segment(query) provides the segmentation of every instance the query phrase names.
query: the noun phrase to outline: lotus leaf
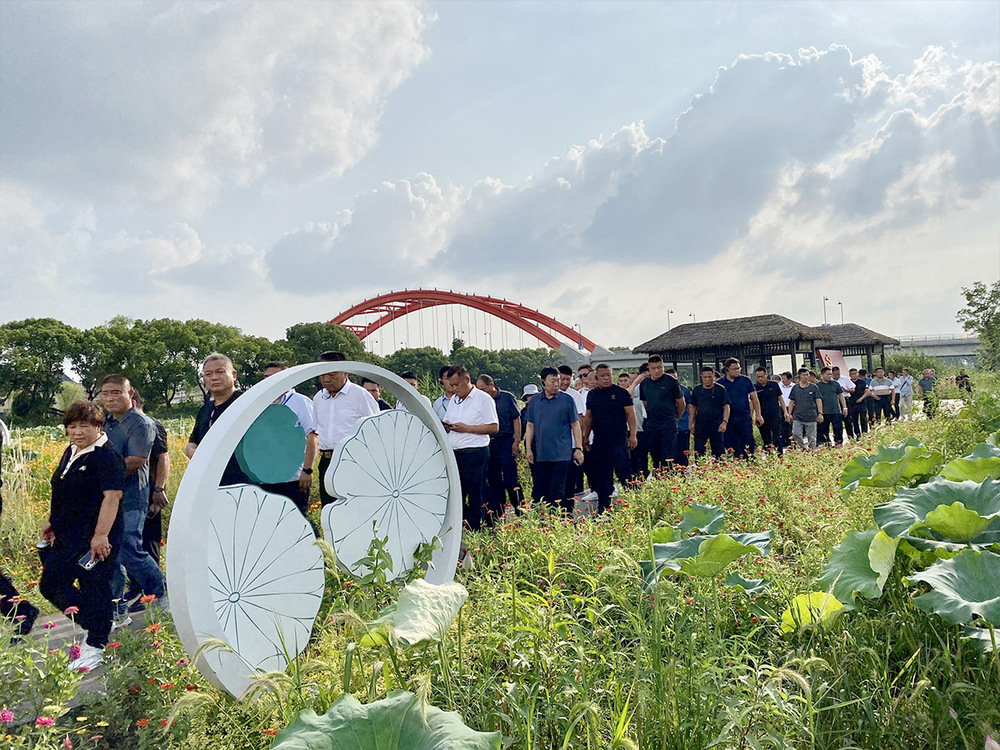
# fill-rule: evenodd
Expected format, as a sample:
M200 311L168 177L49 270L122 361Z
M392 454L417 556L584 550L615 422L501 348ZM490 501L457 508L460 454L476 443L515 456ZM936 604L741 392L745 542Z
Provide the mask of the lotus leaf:
M951 559L937 562L925 570L913 574L908 577L908 583L923 582L931 586L933 590L914 599L915 604L925 611L937 614L950 623L955 624L968 623L977 615L991 624L1000 624L1000 555L989 552L966 549Z
M995 447L1000 447L1000 429L989 436L986 441L986 444Z
M725 580L723 585L730 588L735 588L743 590L747 594L761 594L765 592L770 582L768 579L746 579L736 573L730 573Z
M462 584L455 582L439 585L430 584L421 578L409 583L400 593L397 602L383 613L373 624L387 624L391 626L397 638L406 644L412 646L422 642L443 640L459 611L468 598L468 592ZM361 646L369 646L389 642L382 629L378 628L362 638Z
M717 506L709 504L699 504L695 503L684 509L683 517L677 527L681 535L685 535L696 529L703 534L714 534L722 530L725 520L725 513Z
M943 467L941 474L944 478L954 481L970 480L976 482L981 482L986 478L1000 479L1000 448L989 444L980 444L967 456L952 460Z
M980 483L970 481L954 482L939 477L915 488L901 489L890 501L875 506L873 513L876 523L890 536L902 536L923 529L928 529L953 541L963 543L975 540L992 526L994 519L1000 518L1000 481L988 479Z
M871 599L880 597L885 583L891 570L899 540L891 537L877 529L850 532L832 551L828 563L817 582L831 592L844 605L850 605L858 594Z
M1000 633L995 629L984 628L973 626L965 626L963 629L963 635L974 643L978 649L984 652L990 652L994 651L998 642L1000 642Z
M845 608L831 593L819 592L797 595L792 601L790 606L782 613L780 631L784 634L793 632L809 626L820 625L827 626L833 622Z
M384 699L365 705L349 694L343 694L322 717L308 709L301 712L292 723L277 735L270 750L500 750L501 738L499 732L481 733L468 728L457 713L444 711L432 706L424 707L412 692L395 691Z
M932 451L914 438L908 438L903 442L893 446L880 446L877 452L866 456L856 456L846 465L840 478L841 498L846 501L854 490L859 486L884 487L894 487L901 483L910 483L924 480L935 474L945 459L940 452Z
M677 529L672 526L663 526L653 529L650 535L650 542L654 544L669 543L677 540L679 536Z
M727 565L741 556L753 552L762 555L768 554L773 532L769 532L693 536L679 541L663 544L654 544L654 560L640 563L646 579L646 585L652 588L665 568L690 575L705 576L714 576L721 572Z

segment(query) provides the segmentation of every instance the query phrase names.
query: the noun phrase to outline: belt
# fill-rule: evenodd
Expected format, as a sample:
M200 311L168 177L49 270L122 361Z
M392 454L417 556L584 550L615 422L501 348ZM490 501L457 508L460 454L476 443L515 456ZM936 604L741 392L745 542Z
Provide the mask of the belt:
M333 450L320 450L319 453L322 458L328 458L326 459L332 458L332 456Z

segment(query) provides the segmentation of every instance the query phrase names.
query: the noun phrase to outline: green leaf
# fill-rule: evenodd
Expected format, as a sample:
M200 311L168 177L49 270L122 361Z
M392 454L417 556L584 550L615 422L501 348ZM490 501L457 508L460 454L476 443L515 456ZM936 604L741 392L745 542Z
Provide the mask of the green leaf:
M901 483L911 483L924 480L934 475L944 460L944 456L939 452L930 450L914 438L907 438L904 442L891 446L880 446L876 453L863 456L855 456L845 467L840 478L841 497L845 502L858 486L885 487L894 487Z
M672 526L664 526L653 529L650 535L650 542L654 544L667 543L675 541L679 538L678 532L676 528Z
M973 541L991 527L995 519L1000 518L1000 481L987 479L980 483L970 481L954 482L939 477L915 488L900 489L890 501L875 506L872 513L876 522L889 536L902 536L926 529L945 537L950 541L963 543Z
M1000 429L989 436L986 441L986 444L990 446L1000 448Z
M982 482L985 478L1000 479L1000 448L987 443L976 446L968 456L952 460L944 466L941 472L941 476L952 481L959 481L970 480L976 482Z
M910 584L923 581L932 587L931 591L915 598L914 603L924 611L938 614L949 623L956 624L967 623L977 616L994 625L1000 624L1000 555L989 552L966 549L951 559L938 562L926 569L910 575L906 581Z
M1000 642L1000 632L996 629L991 630L987 628L972 626L965 626L963 629L963 636L972 641L980 651L987 652L991 652L995 650L995 646Z
M752 595L761 594L765 592L770 582L768 579L746 579L736 573L730 573L725 580L723 585L729 588L737 588L743 590L745 594Z
M780 629L781 634L786 634L812 626L819 625L828 626L845 610L844 605L830 593L822 592L814 592L807 594L802 594L795 597L788 608L782 613Z
M696 529L703 534L714 534L722 530L725 520L725 513L717 506L709 504L696 504L687 507L684 511L682 521L676 526L683 537Z
M481 733L468 728L457 713L444 711L432 706L424 707L414 693L397 691L381 700L363 705L351 694L343 694L322 717L311 710L303 710L291 723L277 735L270 750L500 750L501 738L499 732Z
M843 605L853 603L857 594L872 599L880 598L894 559L898 541L877 529L849 532L842 542L832 550L827 564L817 583L834 595Z
M437 642L443 640L456 616L468 597L468 592L462 584L455 582L438 585L431 584L422 579L417 579L406 586L401 592L396 603L386 609L373 625L390 625L399 640L411 646L424 642ZM377 626L361 642L362 646L381 645L388 642L384 629Z
M647 588L654 586L661 573L667 569L691 575L711 577L717 575L730 563L741 556L753 552L760 555L768 554L773 532L769 531L758 533L722 534L707 536L695 536L671 543L653 545L654 561L641 561L640 565L645 575Z

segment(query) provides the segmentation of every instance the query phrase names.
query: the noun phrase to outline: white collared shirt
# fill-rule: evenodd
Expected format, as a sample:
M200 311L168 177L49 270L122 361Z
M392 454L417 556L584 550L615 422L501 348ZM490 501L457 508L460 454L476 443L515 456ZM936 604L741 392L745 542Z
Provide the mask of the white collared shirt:
M586 395L580 390L576 390L571 387L563 392L572 397L576 405L577 411L580 416L584 415L586 411Z
M98 447L105 445L108 441L107 435L102 432L100 436L95 442L83 449L78 449L75 444L71 445L71 451L69 459L61 475L63 478L76 460L82 456L92 452Z
M360 386L348 381L337 393L332 395L323 387L313 398L314 423L311 431L318 435L318 450L332 450L344 439L349 436L358 420L364 417L379 414L379 406L369 392Z
M433 409L433 405L430 399L426 396L422 394L418 393L418 397L426 403L429 408ZM401 400L397 400L395 408L404 411L408 411L406 407Z
M782 396L784 403L786 407L791 403L789 396L793 388L796 384L796 381L793 380L790 384L786 386L783 381L779 381L778 384L781 391Z
M854 383L848 375L843 375L836 380L847 395L851 395L855 388Z
M495 424L500 425L494 398L480 389L473 387L471 391L465 398L460 398L457 394L447 401L446 421L450 423L462 423L473 426L478 425ZM462 433L451 431L449 437L453 449L458 450L468 448L489 447L490 438L488 434Z

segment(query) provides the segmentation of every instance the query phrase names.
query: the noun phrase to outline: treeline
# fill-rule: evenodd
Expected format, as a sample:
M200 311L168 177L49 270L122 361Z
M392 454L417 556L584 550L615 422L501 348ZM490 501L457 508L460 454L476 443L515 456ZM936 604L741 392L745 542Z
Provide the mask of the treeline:
M10 416L16 424L39 424L51 418L51 406L65 379L65 364L69 365L90 398L99 391L101 378L110 373L126 374L146 399L149 410L169 414L188 401L200 402L204 392L198 369L205 356L216 350L233 359L242 387L250 387L261 379L265 363L277 359L296 364L314 361L318 354L329 349L343 352L350 359L381 365L396 373L411 369L427 384L436 380L438 369L449 362L461 362L474 373L490 373L504 389L517 390L525 383L536 382L540 367L563 360L555 351L547 349L524 349L493 352L465 346L460 340L453 341L451 357L432 347L399 350L384 358L367 352L357 336L342 326L322 322L300 323L288 328L284 339L275 340L244 334L239 328L197 319L184 321L165 318L146 321L117 317L97 327L81 330L52 318L29 319L0 325L0 401L11 399Z

